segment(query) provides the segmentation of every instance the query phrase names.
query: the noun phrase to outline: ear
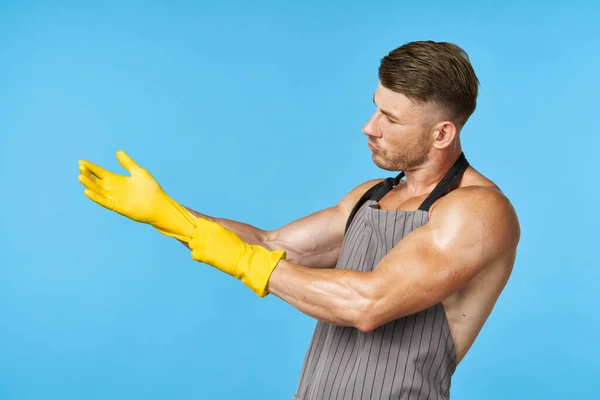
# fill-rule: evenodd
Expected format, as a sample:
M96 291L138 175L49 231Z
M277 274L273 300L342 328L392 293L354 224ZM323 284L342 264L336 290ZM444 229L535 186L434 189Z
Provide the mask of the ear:
M448 147L453 143L456 138L458 131L455 124L451 121L445 120L438 123L432 128L434 132L434 136L433 147L439 150L444 149Z

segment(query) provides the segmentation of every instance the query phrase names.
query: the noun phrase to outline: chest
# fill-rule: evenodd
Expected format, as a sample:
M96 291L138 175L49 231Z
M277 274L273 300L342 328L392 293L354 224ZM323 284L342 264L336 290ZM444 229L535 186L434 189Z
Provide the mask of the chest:
M372 271L383 258L390 251L408 234L428 222L428 212L419 210L414 211L382 209L378 201L370 200L359 210L349 229L343 241L342 250L336 268L341 269L365 272Z
M382 210L407 211L417 211L427 197L427 195L412 196L404 190L394 190L389 192L385 195L377 202L377 206Z

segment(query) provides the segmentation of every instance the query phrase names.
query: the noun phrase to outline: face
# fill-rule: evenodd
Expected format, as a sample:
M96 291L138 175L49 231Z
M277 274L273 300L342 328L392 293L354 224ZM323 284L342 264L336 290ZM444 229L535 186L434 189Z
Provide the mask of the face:
M379 84L375 92L373 100L377 108L375 112L363 128L363 133L368 136L369 144L371 148L373 161L380 168L390 171L404 171L416 169L427 161L432 147L434 136L431 130L431 107L415 104L406 96L386 88Z

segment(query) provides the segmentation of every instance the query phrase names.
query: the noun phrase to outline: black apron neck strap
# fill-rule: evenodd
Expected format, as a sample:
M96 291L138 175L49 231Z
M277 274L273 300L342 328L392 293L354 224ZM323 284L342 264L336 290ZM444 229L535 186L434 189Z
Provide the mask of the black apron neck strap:
M395 178L386 178L381 182L375 185L365 192L357 202L353 208L348 219L346 224L345 231L349 229L351 223L354 217L364 203L369 200L381 200L394 186L398 184L405 174L404 172L400 172Z
M445 195L451 186L457 181L464 171L468 168L469 164L462 152L454 164L443 178L420 206L418 210L429 211L430 207L436 200ZM390 177L375 185L365 192L356 204L351 212L346 224L345 231L349 229L351 223L354 217L363 204L369 200L374 200L379 201L395 186L396 186L405 175L404 170L394 178Z
M424 201L419 208L419 210L428 211L433 203L446 194L451 187L455 184L469 166L469 164L463 152L460 155L453 165L449 170L444 177Z

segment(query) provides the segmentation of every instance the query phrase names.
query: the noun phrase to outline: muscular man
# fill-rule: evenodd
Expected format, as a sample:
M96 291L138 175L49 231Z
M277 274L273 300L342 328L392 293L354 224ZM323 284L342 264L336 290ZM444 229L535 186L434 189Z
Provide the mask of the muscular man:
M259 295L273 294L318 321L305 358L294 399L448 399L452 374L475 340L511 274L520 236L519 222L511 203L496 185L471 166L461 148L460 132L476 107L478 80L465 52L453 43L411 42L391 51L381 62L378 85L374 94L375 112L363 128L375 164L386 171L402 171L396 178L377 179L359 184L335 205L269 232L240 222L207 216L181 206L169 198L147 172L120 151L118 158L132 177L116 175L86 161L80 162L80 180L86 187L86 195L99 204L155 228L188 244L195 260L209 264L241 280Z

